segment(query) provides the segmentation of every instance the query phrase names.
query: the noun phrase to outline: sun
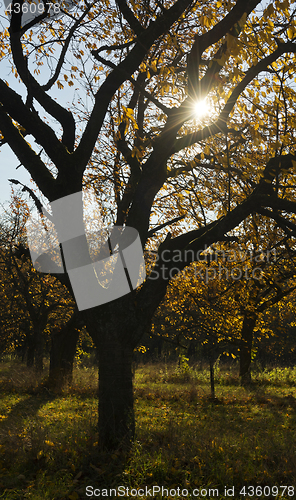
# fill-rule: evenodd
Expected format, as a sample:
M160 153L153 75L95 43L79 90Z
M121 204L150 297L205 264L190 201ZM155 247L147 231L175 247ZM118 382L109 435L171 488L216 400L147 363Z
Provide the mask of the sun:
M209 114L210 110L209 106L206 100L200 100L194 104L195 114L196 117L199 118L203 118Z

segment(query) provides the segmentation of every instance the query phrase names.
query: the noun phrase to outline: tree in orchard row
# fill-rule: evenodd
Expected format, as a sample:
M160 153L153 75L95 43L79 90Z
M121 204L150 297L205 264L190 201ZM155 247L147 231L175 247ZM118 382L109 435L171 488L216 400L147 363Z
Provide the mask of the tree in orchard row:
M240 246L233 244L215 245L202 254L200 258L203 262L194 263L183 271L183 273L172 281L166 294L165 300L158 309L153 319L153 335L157 334L159 339L166 339L177 344L190 344L203 346L200 355L209 360L211 372L218 355L225 354L239 358L241 383L245 385L250 383L251 379L250 367L253 347L259 348L271 332L272 313L264 316L264 311L273 310L274 305L279 303L283 308L283 299L295 292L295 261L289 254L293 243L285 236L277 242L277 247L265 248L265 253L259 250L255 234L241 235ZM269 227L269 235L266 233L265 244L272 245L272 233L276 233L275 228ZM248 243L243 246L243 239ZM260 235L264 234L263 226Z
M265 368L267 363L275 363L280 366L295 366L296 355L295 340L295 291L287 297L264 312L261 318L256 325L256 329L260 332L261 328L265 329L268 324L268 331L265 331L264 336L267 340L262 339L259 344L255 341L254 343L256 352L256 360L261 368Z
M83 311L86 327L99 351L99 439L102 446L112 447L134 434L133 396L131 363L133 350L150 324L152 316L165 294L169 279L196 259L196 253L215 242L233 237L231 233L250 213L269 208L270 215L279 214L283 221L293 225L296 206L292 191L284 187L295 182L295 156L293 152L295 119L290 106L290 89L295 66L293 56L296 50L293 1L271 1L262 9L259 0L215 1L168 0L137 2L104 0L99 2L74 2L70 13L65 7L60 16L48 17L46 3L44 13L23 26L19 9L13 9L9 26L4 26L1 35L1 64L11 63L13 73L21 80L25 92L13 90L4 79L0 80L0 127L3 141L9 145L43 194L50 202L81 191L84 185L94 186L105 223L133 227L138 231L144 251L155 250L158 257L142 286L117 300ZM156 232L184 214L183 202L187 195L186 186L193 186L199 203L198 219L190 216L189 205L185 210L186 217L162 242ZM216 166L210 152L215 139L226 136L228 149L235 149L239 168L227 167L227 150L222 147L223 170ZM287 107L290 117L275 132L266 130L266 121L276 107ZM60 104L50 93L53 87L65 88L74 89L72 106ZM212 111L202 119L195 119L196 104L200 110L206 97ZM283 102L274 100L281 73L286 76L282 84ZM245 131L250 137L248 155L240 147ZM76 224L83 225L82 198ZM208 182L204 184L204 171L213 173ZM283 186L278 186L277 180L284 170ZM178 262L173 261L176 250L183 256ZM29 145L26 136L33 136L35 143ZM185 173L188 177L183 190L182 185Z
M45 331L49 316L52 310L57 307L56 300L49 296L48 278L41 280L29 260L21 254L20 250L24 248L25 238L24 224L29 214L29 208L21 204L19 198L13 193L9 212L3 213L1 219L0 252L1 284L1 317L3 324L1 335L3 339L3 343L8 349L13 350L17 348L22 351L24 357L26 353L28 367L35 366L37 371L42 371L44 351L47 336Z
M207 336L208 347L212 342L212 348L208 349L212 365L219 353L226 349L225 340L232 332L232 344L239 346L240 375L242 384L250 382L250 368L254 329L263 312L292 292L294 288L293 279L295 272L293 247L295 235L289 226L281 223L281 218L274 213L274 220L270 220L268 210L262 211L260 215L253 214L246 218L243 225L235 233L239 246L234 242L223 243L200 255L198 265L190 266L168 290L165 302L159 307L156 315L153 319L153 328L158 330L158 343L163 339L163 335L170 338L191 340L198 339L202 343ZM221 175L225 170L230 173L238 170L240 159L237 155L237 146L243 147L247 158L250 153L250 144L253 137L246 126L243 136L230 145L226 135L221 134L210 144L208 158L215 162L215 169L211 164L205 165L197 158L200 168L199 172L204 178L204 189L209 189L209 199L214 203L220 202L222 213L225 209L225 201L221 200L221 193L229 192L228 203L245 195L238 190L228 190L229 177ZM197 192L201 181L187 176L170 181L178 194L178 202L181 212L187 210L198 222L200 201L203 197L202 192ZM290 105L276 106L275 114L268 117L266 131L270 137L275 136L278 140L281 118L287 125L295 92L292 88L283 93L283 84L287 75L285 70L279 76L280 85L274 88L278 102L288 101ZM253 178L244 179L244 190L252 190ZM274 145L270 138L264 145L272 150ZM260 339L257 335L257 345L266 329L260 325ZM216 183L209 181L213 174L219 176ZM205 209L202 214L205 226L207 223ZM293 185L287 185L286 189L293 189ZM278 175L277 184L282 179Z
M243 318L239 357L240 355L240 376L242 385L248 385L251 381L251 369L252 351L255 338L257 344L268 335L267 331L269 326L268 322L264 321L264 326L262 322L263 313L269 309L273 310L273 306L278 303L282 303L284 298L292 295L295 290L295 262L288 257L286 250L282 254L278 251L276 260L271 263L262 262L261 266L263 271L261 279L252 279L245 290L241 289L238 294L239 306L239 312ZM272 314L271 312L268 319L272 320Z
M0 258L1 280L1 301L0 320L2 325L1 334L2 353L7 352L17 352L26 358L28 367L34 366L37 371L42 372L46 344L50 345L50 357L49 384L51 388L59 386L71 379L74 359L81 321L78 317L76 306L66 288L54 277L38 273L33 267L26 244L25 224L29 216L29 209L20 196L13 191L9 208L3 211L0 223Z

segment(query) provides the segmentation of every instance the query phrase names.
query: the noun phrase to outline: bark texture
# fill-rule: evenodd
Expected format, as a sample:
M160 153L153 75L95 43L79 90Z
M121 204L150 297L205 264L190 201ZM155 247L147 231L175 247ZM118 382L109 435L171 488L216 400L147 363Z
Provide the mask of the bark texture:
M108 449L119 446L132 440L134 436L135 426L133 395L132 361L133 349L115 337L110 335L110 338L105 340L104 348L99 349L99 441L101 446Z
M98 422L99 438L99 443L102 448L113 449L128 443L134 438L135 426L133 388L133 373L132 366L134 349L144 333L147 323L144 316L138 317L135 308L135 297L132 293L103 306L84 311L84 317L87 328L98 350L99 368L99 418Z

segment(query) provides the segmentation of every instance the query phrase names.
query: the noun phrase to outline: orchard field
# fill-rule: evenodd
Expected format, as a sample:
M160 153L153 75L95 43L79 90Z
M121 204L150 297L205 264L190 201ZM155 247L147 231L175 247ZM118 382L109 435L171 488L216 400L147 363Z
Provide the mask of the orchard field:
M55 0L14 0L0 12L0 142L1 166L0 187L6 185L0 217L0 439L1 463L0 500L80 500L90 498L186 498L287 499L295 497L296 458L295 454L296 304L296 7L292 0ZM83 356L95 363L80 363Z
M296 399L295 394L296 368L266 368L254 367L252 385L246 389L239 385L236 366L215 365L216 399L210 397L209 371L198 366L159 363L140 365L135 370L135 409L137 420L136 437L129 450L120 447L111 454L100 451L97 446L97 376L94 368L77 368L74 373L74 384L58 394L48 390L34 372L15 362L0 364L1 391L3 395L0 404L1 498L8 500L30 499L35 500L74 500L100 497L117 498L108 494L107 490L122 487L117 492L118 497L186 499L186 492L200 498L244 498L287 499L296 497L291 486L296 487ZM162 498L155 487L164 488Z

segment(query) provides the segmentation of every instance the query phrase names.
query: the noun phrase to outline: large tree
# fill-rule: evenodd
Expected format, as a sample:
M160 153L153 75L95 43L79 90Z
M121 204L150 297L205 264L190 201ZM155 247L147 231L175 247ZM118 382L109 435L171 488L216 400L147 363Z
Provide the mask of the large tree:
M3 143L7 142L45 197L51 202L82 191L83 185L92 185L96 191L98 204L107 225L131 226L138 231L143 249L156 251L157 258L147 268L147 277L142 286L116 300L83 311L84 321L98 349L99 363L99 435L102 446L113 446L134 432L133 396L131 363L133 350L150 324L153 313L163 299L170 278L198 257L198 252L214 242L232 238L234 229L253 212L268 211L268 217L276 217L287 230L293 231L296 206L292 189L296 158L293 152L295 119L293 115L294 93L291 84L295 68L295 24L291 1L273 1L262 7L259 0L216 1L168 0L71 2L71 10L56 8L55 15L50 15L44 0L44 12L22 26L22 0L13 0L10 21L1 34L1 52L4 64L8 58L15 76L21 80L24 90L14 91L4 79L0 80L0 125ZM65 88L74 89L72 106L61 104L52 95L52 87ZM210 114L196 119L196 102L200 111L205 97L211 106ZM191 187L198 205L192 218L187 186ZM82 195L78 209L75 213L76 225L83 229ZM180 218L182 222L164 239L162 230ZM279 110L277 123L272 122L276 106ZM35 141L32 147L25 139L32 135ZM239 147L247 141L247 149Z

